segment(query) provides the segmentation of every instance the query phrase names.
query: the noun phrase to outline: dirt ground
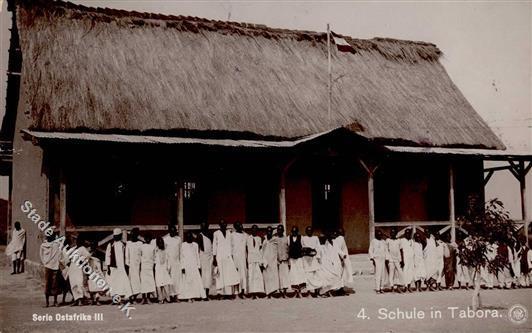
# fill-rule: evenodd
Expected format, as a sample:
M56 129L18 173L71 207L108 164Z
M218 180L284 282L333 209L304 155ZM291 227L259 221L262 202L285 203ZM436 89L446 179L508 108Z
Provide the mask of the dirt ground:
M136 309L131 311L131 320L115 306L109 305L95 306L44 308L44 297L41 283L25 274L11 275L4 254L0 260L0 332L162 332L171 331L204 332L218 331L225 332L275 332L289 332L454 332L532 332L530 313L532 309L532 289L482 291L482 300L490 318L459 318L460 310L466 310L471 298L471 291L460 290L406 294L374 294L371 276L358 276L355 281L356 294L341 297L327 298L232 300L171 304L135 305ZM508 309L517 302L528 309L528 320L522 324L514 324L508 318ZM96 313L102 314L103 321L57 321L56 314L70 314L79 313L92 316ZM416 319L391 319L389 312L396 309L407 311L415 309L418 314ZM36 316L50 314L51 321L38 321ZM442 318L430 318L432 311L441 310ZM450 307L456 307L453 319ZM419 318L419 310L424 313L425 318Z

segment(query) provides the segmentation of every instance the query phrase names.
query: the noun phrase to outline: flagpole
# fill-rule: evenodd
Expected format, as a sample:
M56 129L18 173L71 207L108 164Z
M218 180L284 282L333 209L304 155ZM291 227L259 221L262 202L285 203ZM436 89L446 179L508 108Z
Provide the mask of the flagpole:
M328 117L329 127L331 124L331 97L332 91L331 93L332 85L332 81L331 64L330 37L330 26L328 22L327 25L327 44L328 64Z

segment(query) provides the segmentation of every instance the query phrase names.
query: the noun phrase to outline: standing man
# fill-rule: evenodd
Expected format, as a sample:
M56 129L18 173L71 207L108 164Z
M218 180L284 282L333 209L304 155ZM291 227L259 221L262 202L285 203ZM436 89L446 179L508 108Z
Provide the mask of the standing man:
M261 265L262 261L262 253L261 248L262 242L261 237L257 235L258 227L257 225L253 225L251 229L251 235L247 239L247 245L246 243L248 257L247 258L249 279L248 292L255 299L257 298L257 294L264 293L264 281L260 265Z
M53 307L57 306L57 296L59 293L58 277L59 273L59 263L61 256L60 242L54 242L56 234L52 234L47 237L45 242L41 244L40 251L40 255L41 261L45 269L45 289L46 307L49 307L49 297L53 295Z
M171 282L169 290L170 301L175 302L177 301L178 289L180 285L181 276L182 276L181 270L180 257L181 244L182 242L180 237L178 236L176 227L173 225L169 225L168 229L169 233L162 238L165 244L164 247L168 257L168 264L170 268L170 272Z
M414 278L414 246L412 238L412 229L407 229L404 234L405 238L401 238L401 248L403 255L403 282L409 292L411 292L411 284Z
M127 241L126 245L125 256L125 263L129 268L129 277L132 291L131 302L136 301L137 295L141 293L141 281L140 276L142 249L142 243L139 239L139 228L136 227L132 229L130 236L131 240Z
M306 248L302 258L303 262L303 267L305 272L306 278L306 296L311 293L313 297L318 297L318 289L323 286L319 274L320 264L318 260L319 256L320 242L318 237L313 235L313 228L310 226L306 226L305 231L306 235L301 237L301 243L303 248Z
M18 274L23 272L23 253L26 240L26 232L21 226L20 222L16 221L14 225L14 229L12 233L12 238L10 242L7 246L5 251L7 256L10 256L13 264L13 272L10 274Z
M404 264L403 253L401 246L401 241L397 237L397 231L395 227L390 230L390 238L386 239L387 252L387 256L389 272L389 281L392 291L400 292L401 286L404 282L403 274L403 270L402 268Z
M143 304L147 304L150 303L150 294L156 294L156 287L154 273L155 257L156 245L152 242L152 238L151 234L147 233L144 237L145 243L141 245L141 268L140 275L141 285L141 289Z
M122 232L120 228L115 228L113 231L113 241L109 243L106 249L106 254L105 263L109 277L109 284L114 294L122 297L129 298L132 294L130 282L125 267L125 246L122 240Z
M383 293L383 275L385 267L386 252L386 243L383 239L382 231L378 228L375 233L375 238L370 243L369 252L368 250L369 257L373 264L375 269L375 289L378 294Z
M344 285L353 283L353 271L350 259L349 258L349 254L344 235L345 235L344 228L339 228L336 237L333 241L333 245L337 248L342 257L342 267L343 265L342 277Z
M273 236L273 228L270 226L267 227L266 237L263 242L262 247L262 262L265 291L266 294L270 299L272 294L280 289L279 279L278 260L278 251L276 242Z
M206 296L205 300L208 300L209 290L213 284L212 275L212 270L213 254L212 243L209 232L209 227L207 223L203 222L200 225L200 232L198 236L199 255L200 259L201 271L203 286L206 290L205 291Z
M279 274L279 283L280 291L283 297L286 297L286 292L291 286L290 282L289 269L289 244L288 237L284 233L284 228L281 224L277 226L277 233L274 241L276 245L277 249L278 270Z
M231 234L232 240L232 254L235 265L240 277L239 284L239 297L244 299L244 294L248 292L247 277L247 269L246 258L247 260L246 248L247 240L249 236L244 232L243 227L241 223L237 221L234 225L235 232Z
M212 248L213 250L213 265L215 268L215 282L217 293L222 294L227 297L233 295L235 290L238 290L238 286L240 279L240 277L236 269L232 256L231 234L227 230L227 225L222 219L219 225L219 230L215 231L213 238Z

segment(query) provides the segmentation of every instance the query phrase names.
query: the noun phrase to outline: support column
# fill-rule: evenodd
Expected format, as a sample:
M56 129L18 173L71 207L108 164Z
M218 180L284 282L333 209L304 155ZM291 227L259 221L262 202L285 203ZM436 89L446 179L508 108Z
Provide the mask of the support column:
M374 239L375 237L375 218L374 195L374 172L372 171L368 173L368 207L369 211L368 211L369 233L370 241Z
M283 225L285 232L287 232L286 227L286 195L285 180L285 176L283 173L281 176L280 186L279 197L279 221L281 225Z
M59 210L59 225L60 235L65 236L66 234L66 184L64 174L62 170L61 169L59 178L60 180Z
M449 179L449 192L448 196L449 212L449 219L451 226L451 242L456 242L456 229L455 210L454 187L454 168L451 162L449 165L448 173Z
M520 186L521 208L523 222L524 222L524 233L527 238L526 238L528 241L528 225L529 225L527 209L526 188L526 173L525 168L524 161L520 161L520 169L519 167L520 175L519 173L520 179L519 178Z
M178 229L179 235L183 241L184 237L184 197L183 184L180 180L178 183L177 194L177 215Z

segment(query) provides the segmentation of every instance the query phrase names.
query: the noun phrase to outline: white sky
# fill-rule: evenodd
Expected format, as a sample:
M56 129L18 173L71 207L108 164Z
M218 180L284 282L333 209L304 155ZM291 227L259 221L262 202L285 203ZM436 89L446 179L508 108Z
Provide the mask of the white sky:
M444 52L442 63L455 83L473 106L510 149L532 151L532 45L532 2L424 2L382 1L306 2L242 1L238 2L188 1L142 1L118 0L112 1L76 0L72 2L91 6L112 7L140 11L196 16L214 19L266 24L271 27L323 31L329 22L335 32L359 38L386 37L433 42ZM510 211L519 215L518 185L509 174L493 177L487 191L488 196L502 197ZM3 3L0 19L0 73L6 73L9 19ZM3 114L5 98L5 79L0 79L0 118ZM0 182L0 197L7 197L6 180ZM528 178L529 189L532 188L532 171Z

